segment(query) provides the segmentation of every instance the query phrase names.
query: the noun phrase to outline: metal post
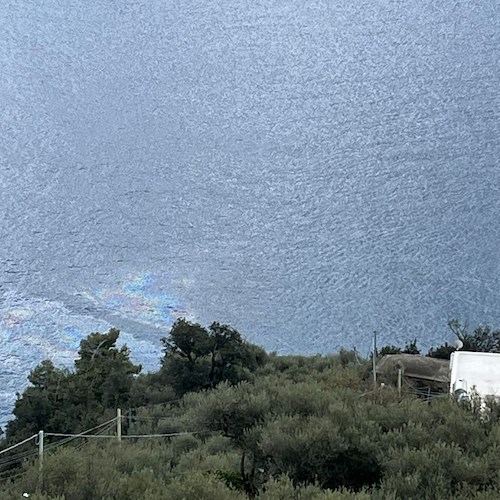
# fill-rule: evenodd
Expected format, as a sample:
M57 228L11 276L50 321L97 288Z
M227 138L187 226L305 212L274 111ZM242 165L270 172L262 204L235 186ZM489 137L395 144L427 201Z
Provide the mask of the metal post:
M377 334L375 330L373 336L373 349L372 358L373 368L372 366L373 372L373 384L375 390L377 386L376 363L377 361L376 344L377 346L376 339Z
M39 467L39 489L42 490L43 488L43 469L44 447L44 431L40 430L38 434L38 445Z
M119 407L117 410L117 441L120 442L121 442L122 434L122 419L121 410Z

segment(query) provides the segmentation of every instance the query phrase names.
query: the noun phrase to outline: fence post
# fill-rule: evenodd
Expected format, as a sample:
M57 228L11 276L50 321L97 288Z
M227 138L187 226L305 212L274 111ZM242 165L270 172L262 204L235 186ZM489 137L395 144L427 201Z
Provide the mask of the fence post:
M40 430L38 434L38 445L39 467L39 475L38 479L39 483L39 488L41 492L43 489L43 469L44 447L44 431Z
M402 371L400 367L398 370L397 386L398 394L399 398L401 398L402 388Z
M117 441L120 442L121 442L122 434L122 419L121 410L119 407L117 410Z

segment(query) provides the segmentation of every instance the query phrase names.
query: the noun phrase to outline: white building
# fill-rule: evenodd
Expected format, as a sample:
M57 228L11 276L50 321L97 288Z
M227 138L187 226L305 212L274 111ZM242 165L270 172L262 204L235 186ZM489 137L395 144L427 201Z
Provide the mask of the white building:
M457 397L469 396L475 393L482 399L488 396L492 396L500 399L500 354L494 353L485 353L461 351L456 351L451 354L450 363L450 390L451 394Z

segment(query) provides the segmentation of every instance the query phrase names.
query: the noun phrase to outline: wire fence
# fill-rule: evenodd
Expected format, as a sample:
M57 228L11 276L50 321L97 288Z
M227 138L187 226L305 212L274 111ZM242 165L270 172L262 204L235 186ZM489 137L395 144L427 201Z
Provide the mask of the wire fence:
M121 415L79 433L65 433L47 432L42 434L42 439L53 442L43 444L42 448L39 447L40 434L35 434L0 451L0 483L5 481L14 480L25 475L28 471L14 472L20 470L14 466L19 465L26 461L34 460L40 457L41 449L44 454L54 451L72 443L76 443L74 449L79 451L86 447L94 438L120 440L162 438L173 438L186 435L198 435L212 432L207 430L161 433L127 434L118 436L118 421L138 423L173 418L168 416L148 417L141 417ZM31 444L31 449L10 453L20 447Z
M36 438L38 434L34 434L28 438L5 449L0 451L0 455L4 454L28 442Z
M439 398L445 398L449 397L449 392L442 392L434 391L429 387L420 387L415 385L411 383L404 377L402 377L402 381L404 388L404 392L410 394L416 395L424 399L429 400Z

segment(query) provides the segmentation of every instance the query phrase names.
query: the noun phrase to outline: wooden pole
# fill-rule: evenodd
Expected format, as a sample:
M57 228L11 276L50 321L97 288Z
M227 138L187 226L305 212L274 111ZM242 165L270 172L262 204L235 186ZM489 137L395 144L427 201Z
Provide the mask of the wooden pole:
M373 349L372 358L373 382L374 390L376 389L377 385L376 364L377 361L376 344L377 346L376 339L377 334L375 330L373 336Z
M38 479L39 483L39 488L41 492L43 489L43 469L44 447L44 431L40 430L38 434L38 446L39 468L39 475Z
M119 407L117 410L117 441L120 442L121 442L122 434L122 419L121 410Z
M402 390L402 371L400 367L398 370L397 386L398 394L399 398L401 398Z

